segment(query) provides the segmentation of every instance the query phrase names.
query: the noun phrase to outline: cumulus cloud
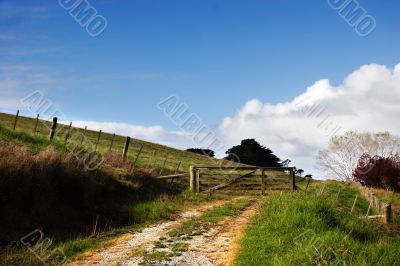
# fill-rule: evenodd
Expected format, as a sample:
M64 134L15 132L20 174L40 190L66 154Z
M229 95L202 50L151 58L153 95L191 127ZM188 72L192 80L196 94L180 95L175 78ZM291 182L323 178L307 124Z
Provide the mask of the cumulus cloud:
M256 138L264 145L269 147L283 159L290 158L296 166L311 171L315 171L314 164L316 152L326 145L331 135L343 133L350 130L367 131L389 131L395 134L400 134L400 124L396 122L400 114L400 109L398 105L400 101L400 64L392 69L382 65L370 64L361 67L346 77L341 85L333 86L328 79L319 80L305 90L302 94L288 102L275 104L263 103L256 99L247 102L234 116L225 118L219 127L219 132L222 138L229 144L237 144L243 138Z

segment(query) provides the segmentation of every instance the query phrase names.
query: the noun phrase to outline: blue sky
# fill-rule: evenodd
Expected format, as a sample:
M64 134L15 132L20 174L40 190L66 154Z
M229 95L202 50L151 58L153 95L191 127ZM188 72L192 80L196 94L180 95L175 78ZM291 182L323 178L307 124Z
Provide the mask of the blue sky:
M107 0L89 1L108 22L107 30L98 37L92 38L56 1L0 0L0 79L0 96L11 99L20 97L29 90L42 89L71 120L120 122L147 127L157 125L168 131L178 130L155 106L159 101L172 94L178 95L208 124L218 127L226 117L232 117L249 101L253 99L274 105L291 101L320 79L329 79L332 85L339 86L348 75L363 65L374 63L392 68L399 63L400 54L399 37L400 22L399 18L400 2L395 0L362 0L358 1L377 22L377 29L367 37L361 37L323 0L265 0L261 1L185 0L149 0L137 1ZM0 109L13 111L14 105L3 104Z

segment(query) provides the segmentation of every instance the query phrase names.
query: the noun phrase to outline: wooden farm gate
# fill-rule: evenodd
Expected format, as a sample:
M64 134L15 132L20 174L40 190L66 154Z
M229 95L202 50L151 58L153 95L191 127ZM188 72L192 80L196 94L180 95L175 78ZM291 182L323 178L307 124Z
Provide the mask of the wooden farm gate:
M264 194L269 190L287 190L294 191L296 188L294 169L290 167L218 167L196 166L190 166L190 190L203 193L211 193L218 190L241 193L245 192L250 193L259 193Z

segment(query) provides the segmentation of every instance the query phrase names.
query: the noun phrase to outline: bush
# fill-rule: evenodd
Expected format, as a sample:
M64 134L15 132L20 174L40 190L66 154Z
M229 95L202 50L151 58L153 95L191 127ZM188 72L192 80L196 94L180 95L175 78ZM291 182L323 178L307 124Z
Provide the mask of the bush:
M393 190L400 191L400 156L396 155L392 155L387 157L379 156L372 156L368 154L363 154L359 160L356 168L353 172L353 177L355 181L359 182L364 185L369 187L380 188L384 188Z

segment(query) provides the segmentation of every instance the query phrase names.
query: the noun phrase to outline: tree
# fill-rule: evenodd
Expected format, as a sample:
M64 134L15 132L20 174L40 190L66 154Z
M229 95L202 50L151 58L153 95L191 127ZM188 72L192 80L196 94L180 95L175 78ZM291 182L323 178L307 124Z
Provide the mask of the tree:
M228 156L226 158L227 160L231 160L233 161L251 165L263 167L281 167L280 159L269 149L261 145L254 139L246 139L242 140L240 145L234 146L227 151Z
M355 181L359 182L364 185L369 187L380 188L384 188L399 191L400 173L400 156L396 155L392 155L387 157L377 156L371 156L368 154L363 154L359 160L356 168L353 172L353 176Z
M332 137L327 148L319 152L317 156L317 164L318 168L326 173L327 177L339 180L346 181L353 179L353 171L356 167L361 156L365 153L370 154L373 156L377 155L385 157L398 153L400 145L400 139L396 136L394 136L387 132L379 133L360 133L351 131L341 135Z
M215 152L213 150L207 149L192 148L185 150L193 153L195 153L208 156L213 157L215 156Z
M305 172L304 171L303 169L296 169L295 174L299 176L303 176L301 175Z

